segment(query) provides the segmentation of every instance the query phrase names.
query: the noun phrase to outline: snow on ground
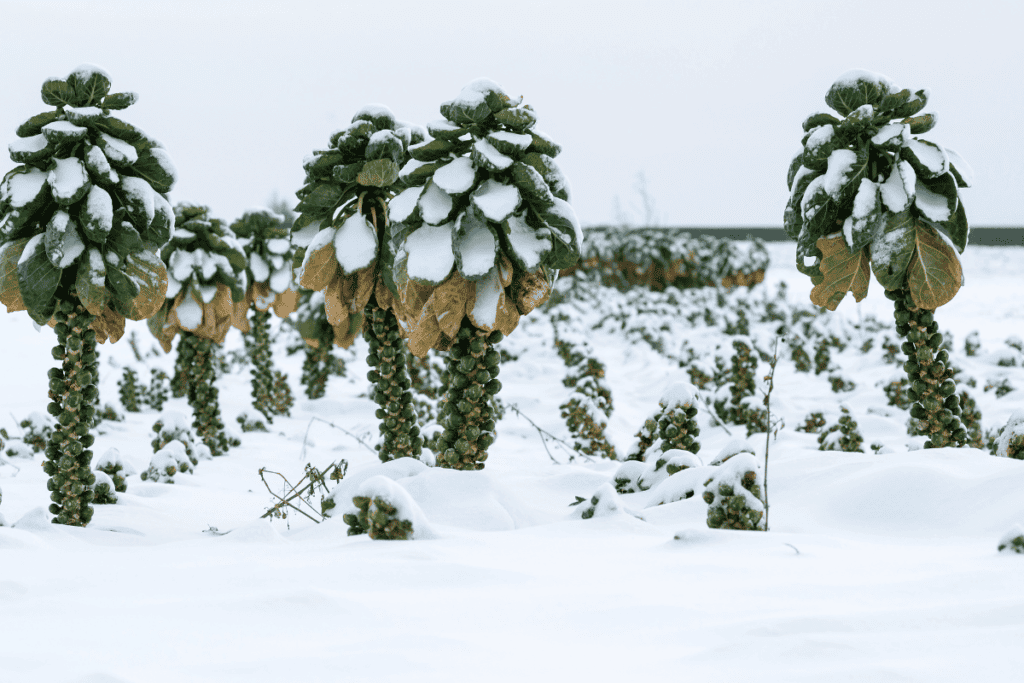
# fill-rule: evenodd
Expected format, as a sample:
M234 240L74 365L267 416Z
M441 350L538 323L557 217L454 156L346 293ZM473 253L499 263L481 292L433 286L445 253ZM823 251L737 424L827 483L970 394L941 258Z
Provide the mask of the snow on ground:
M485 470L471 473L383 465L351 436L311 419L319 416L367 440L376 433L361 339L346 358L348 378L331 377L326 398L310 401L299 392L301 354L287 356L281 338L274 358L289 375L298 400L291 418L276 418L268 433L244 433L243 445L164 485L131 478L117 505L100 506L86 530L50 525L41 455L0 466L1 513L14 528L0 527L0 681L7 683L370 681L674 680L819 681L1010 681L1024 668L1024 557L996 553L998 538L1024 520L1024 464L973 450L914 451L876 382L900 371L852 348L833 358L858 388L849 394L832 394L824 377L800 374L781 362L773 399L787 423L771 446L768 479L770 533L709 530L701 497L646 508L654 490L620 496L623 512L582 520L569 503L609 483L618 463L574 459L553 443L550 458L533 426L508 410ZM257 473L262 466L298 480L307 462L321 468L342 457L349 461L349 480L385 474L407 491L429 521L433 539L401 542L352 537L338 516L318 525L298 515L274 522L259 518L272 502ZM964 258L967 286L936 317L961 350L967 333L979 330L983 356L955 359L982 383L994 370L989 358L1010 334L1024 335L1024 302L1016 290L1022 249L970 248ZM680 367L609 324L587 334L607 373L615 404L607 435L621 454L666 387L687 377ZM503 398L550 433L569 438L557 406L570 397L548 319L537 311L503 345L519 359L502 365ZM21 313L0 316L3 373L0 424L16 437L16 421L45 408L52 330L37 332ZM814 436L792 430L811 409L836 415L840 399L850 405L864 432L866 453L819 452ZM102 424L94 451L115 447L140 472L150 463L153 411ZM101 402L115 404L122 366L171 369L173 355L134 360L127 338L102 352ZM792 267L792 244L771 245L773 264L760 291L787 282L790 300L804 302L812 284ZM251 409L247 369L218 380L225 423ZM975 388L987 429L1001 425L1022 402L1020 390L1000 398ZM854 323L872 313L888 322L892 307L876 285L860 306L848 299L836 314ZM703 412L698 416L705 463L732 439ZM677 320L668 322L701 354L711 353L715 340ZM130 324L144 353L156 347L143 324ZM1012 366L999 371L1024 386L1024 369ZM877 439L893 448L881 456L866 447ZM165 409L189 412L185 399L170 399ZM759 456L764 454L764 434L750 438ZM232 331L227 349L241 348L241 337Z

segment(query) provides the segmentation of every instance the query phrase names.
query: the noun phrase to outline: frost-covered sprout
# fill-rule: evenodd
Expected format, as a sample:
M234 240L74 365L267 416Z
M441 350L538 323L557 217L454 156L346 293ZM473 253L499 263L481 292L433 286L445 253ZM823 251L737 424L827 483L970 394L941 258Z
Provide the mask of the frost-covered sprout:
M574 396L558 407L574 439L573 448L586 455L598 455L612 459L616 458L614 446L609 443L605 434L605 429L613 409L611 392L605 381L605 365L593 356L593 350L582 335L568 334L555 325L555 346L560 356L568 367L568 372L563 381L564 385L573 389Z
M163 306L148 322L149 329L168 353L174 338L180 332L175 378L183 388L194 413L194 426L213 453L219 455L230 447L220 415L218 391L214 385L213 343L221 344L232 324L238 326L245 320L246 258L242 247L230 229L219 220L208 216L209 208L180 203L175 208L175 232L173 238L162 250L161 257L168 267L169 284Z
M299 301L295 314L290 317L290 321L305 342L305 358L303 362L301 380L308 398L313 399L325 396L327 379L332 374L340 374L344 377L344 361L333 356L331 348L337 341L342 342L343 336L338 336L335 328L328 321L325 309L323 292L314 292L304 289L300 291Z
M95 481L92 488L94 498L93 504L116 504L118 500L115 491L115 484L112 478L101 470L97 469L94 472Z
M1000 552L1024 554L1024 529L1019 525L1015 525L1007 533L1003 535L998 543L997 549Z
M409 540L426 532L427 523L422 511L405 489L395 482L383 476L374 476L361 484L349 510L341 516L349 527L347 535L358 535L366 532L372 540Z
M119 396L124 409L129 412L139 412L141 407L139 407L141 388L138 383L138 376L134 369L126 367L123 371L122 377L118 382Z
M614 487L610 484L604 484L595 492L585 504L580 506L580 515L583 520L595 517L608 516L623 512L621 503Z
M764 480L762 465L752 453L742 452L729 457L705 483L704 499L709 505L707 516L707 523L710 528L719 528L745 530L766 530L765 523L766 502L763 495Z
M851 71L838 78L826 96L826 102L844 118L821 112L804 121L803 149L790 164L788 179L791 196L785 212L785 229L797 243L797 267L814 282L810 300L833 311L849 291L859 301L866 295L872 273L895 303L897 330L905 340L903 349L910 359L905 366L911 385L913 431L930 437L925 447L963 446L968 436L958 418L960 410L952 377L945 366L949 353L940 349L942 338L931 312L951 300L962 285L961 253L967 244L969 228L959 189L971 186L972 170L956 152L917 137L935 127L935 114L920 113L929 99L927 91L897 90L885 77L865 71Z
M253 406L271 423L275 414L289 414L283 402L274 400L275 374L270 348L270 308L280 317L285 318L295 310L298 298L292 275L293 247L290 240L290 229L283 216L265 208L248 210L230 227L243 246L247 260L246 270L248 283L245 312L236 311L236 325L251 337ZM278 382L279 390L290 395L287 382ZM249 308L255 308L251 325L247 317Z
M157 434L151 443L154 453L158 452L173 441L180 442L184 447L185 454L193 465L198 464L199 460L207 460L212 458L213 452L202 440L196 430L189 426L187 419L184 415L175 411L165 411L151 428Z
M193 464L187 454L185 445L181 441L173 440L154 454L147 469L140 474L141 479L151 481L155 483L174 483L174 476L179 473L191 473Z
M400 175L410 186L391 201L392 240L397 249L393 273L412 352L421 357L430 349L451 350L449 391L445 403L444 430L438 442L438 463L447 467L481 469L492 439L493 421L486 408L478 405L485 393L496 394L500 386L494 378L499 364L488 362L490 347L517 326L520 318L548 299L557 271L577 263L583 233L569 202L569 188L554 159L561 149L545 136L533 130L537 117L531 108L509 97L494 83L483 78L468 85L457 98L441 105L442 120L427 125L433 140L409 147L412 158Z
M390 204L395 193L408 186L398 173L409 157L409 146L422 142L424 135L420 129L397 122L391 111L377 104L359 110L348 127L332 135L329 149L315 152L305 159L306 183L297 193L300 201L294 230L301 235L312 234L300 266L299 285L323 293L327 321L334 329L334 343L347 348L361 330L369 343L368 363L373 368L367 377L374 383L373 398L381 407L376 411L383 439L377 446L382 462L399 457L419 457L423 443L416 423L406 368L404 334L398 321L403 315L395 281L393 248L388 237Z
M113 490L117 492L126 492L127 486L125 477L135 474L136 472L129 462L122 458L117 448L110 448L98 459L95 465L95 470L109 477L113 485Z
M819 450L823 451L830 450L836 450L846 452L863 452L863 438L859 431L858 425L847 407L841 405L841 414L836 424L829 426L820 433L818 438Z
M1000 435L997 444L996 456L1024 460L1024 410L1018 410L1012 414Z
M17 165L0 181L0 300L10 312L25 310L37 324L53 324L59 341L52 354L63 366L50 370L50 413L60 418L47 449L46 469L53 503L49 508L58 523L85 526L91 517L90 428L95 417L97 367L95 343L118 340L123 335L125 318L142 321L159 309L167 283L166 271L155 250L169 238L174 215L166 197L175 180L175 168L161 145L138 129L110 114L136 102L134 93L110 93L110 77L100 68L83 64L65 79L46 80L40 93L45 104L56 108L29 118L16 130L19 139L9 145L10 156Z
M165 402L167 401L169 392L169 379L166 373L159 369L150 369L151 376L149 388L145 390L144 397L145 402L154 410L161 411Z

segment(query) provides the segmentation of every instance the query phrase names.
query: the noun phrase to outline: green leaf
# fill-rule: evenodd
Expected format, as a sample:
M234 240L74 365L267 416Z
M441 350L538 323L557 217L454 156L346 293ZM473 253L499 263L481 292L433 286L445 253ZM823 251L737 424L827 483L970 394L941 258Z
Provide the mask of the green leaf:
M133 298L125 300L119 297L113 302L115 310L131 320L143 320L152 316L163 304L168 284L166 268L157 254L148 250L127 256L125 263L125 275L137 286L138 292Z
M56 211L47 224L44 235L44 247L51 262L56 268L69 267L84 250L84 244L79 234L74 220L65 211Z
M427 130L431 137L436 139L451 140L455 140L468 132L468 127L458 126L452 124L448 121L443 120L431 122L427 124Z
M151 148L140 152L137 161L131 166L134 174L146 180L157 193L165 194L171 190L176 180L175 170L166 153L160 149L155 150Z
M20 125L16 131L16 136L24 138L31 137L42 133L43 126L56 121L61 114L57 111L48 111L36 115L30 118Z
M791 196L784 213L784 227L788 236L795 240L800 233L803 223L802 210L801 206L806 189L814 179L823 174L804 167L805 171L797 173L790 184L791 188Z
M815 242L819 238L837 231L841 227L837 222L839 214L839 208L834 199L827 191L823 183L812 181L808 186L801 204L802 214L802 231L809 231L809 235Z
M811 292L810 299L816 306L824 306L833 312L848 292L852 293L856 301L860 301L867 295L870 279L869 257L866 250L862 249L849 250L842 235L819 238L817 245L823 256L819 267L822 276L821 281L816 283Z
M512 181L524 198L536 212L540 213L549 210L555 203L555 198L541 174L533 167L522 162L514 162L511 167L512 173Z
M455 149L455 145L451 141L440 139L436 139L409 147L409 153L413 159L426 162L434 161L446 156Z
M536 124L536 115L532 110L524 106L502 110L494 114L494 117L497 122L506 126L516 132L525 133Z
M87 68L72 72L68 77L67 82L74 90L76 99L82 107L98 104L109 91L111 83L102 71Z
M830 124L834 126L840 124L840 119L828 113L815 113L808 117L802 124L802 128L805 133L811 131L812 129L823 125Z
M345 185L356 183L359 175L363 167L365 162L361 160L354 163L335 166L332 172L332 177L335 182Z
M943 148L936 144L926 140L910 139L901 150L900 155L901 159L909 162L914 169L918 179L930 179L946 174L949 170L948 156Z
M402 178L409 186L419 186L425 184L441 166L446 165L448 160L443 161L436 161L418 166L411 171L405 174Z
M820 172L826 171L829 157L840 142L834 135L834 130L824 126L811 134L804 149L801 159L802 165L812 170Z
M123 259L129 255L140 251L145 247L137 230L125 221L115 221L112 229L106 241L105 246L107 249L111 250Z
M532 137L533 141L527 149L528 152L535 152L553 157L557 156L562 151L560 146L543 134L537 131L529 130L528 134Z
M379 132L371 137L365 149L365 159L370 160L391 160L397 166L403 163L406 157L406 150L403 140L396 134L390 130Z
M23 141L25 143L14 142L9 145L10 159L16 163L22 164L40 161L53 155L56 150L56 145L50 141L50 139L42 134ZM43 146L39 146L41 142Z
M320 216L333 210L340 200L344 191L344 188L332 182L317 182L311 190L298 204L296 211L300 213L311 213Z
M826 104L844 116L866 104L879 104L890 91L888 84L883 80L875 78L868 74L861 72L841 76L830 88L825 98Z
M962 285L963 277L961 266L955 251L930 226L918 225L915 236L916 250L907 270L907 287L916 306L923 309L933 310L952 300Z
M910 132L915 135L925 133L933 129L937 122L936 117L933 113L927 113L921 115L904 119L902 123L910 125Z
M74 106L75 98L75 92L72 86L65 81L60 79L47 79L43 84L41 90L41 96L44 103L48 105L60 107L67 106Z
M155 204L155 208L153 220L146 230L139 234L144 240L160 246L165 243L170 239L172 227L174 223L174 214L169 202L164 195L158 194L154 196Z
M146 146L147 143L143 132L131 125L112 116L108 116L96 120L90 125L94 129L130 143L129 144Z
M30 317L38 324L45 325L53 315L57 303L55 295L61 279L62 270L52 265L44 247L43 235L41 234L31 239L24 250L32 254L17 265L19 290Z
M78 267L75 287L79 299L84 307L93 315L100 315L110 301L110 294L106 287L106 265L100 250L96 248L89 248Z
M315 152L310 159L303 167L310 180L315 180L330 177L334 168L343 164L344 156L341 152L332 150L321 152Z
M934 225L941 230L949 238L960 253L963 253L967 243L969 235L969 226L962 200L960 201L955 212L949 221Z
M130 302L133 298L139 294L139 286L129 278L123 271L118 268L107 268L107 281L116 309L119 302Z
M919 90L894 108L891 115L894 118L901 118L913 116L919 112L927 105L928 99L928 94L926 90Z
M956 180L950 172L931 179L918 176L914 201L916 208L929 222L938 223L952 220L959 204L959 198ZM948 212L948 217L941 214Z
M903 287L907 270L915 248L915 219L908 209L897 214L887 213L886 223L883 231L871 244L871 266L876 279L886 290L894 290Z
M138 97L137 93L131 92L125 92L123 93L113 93L109 94L104 97L100 106L104 109L111 110L122 110L134 104L138 101Z
M844 230L851 251L857 252L872 243L876 237L884 231L888 214L882 201L879 186L866 178L861 179L853 204L854 212L846 220L844 224Z
M464 125L478 123L483 123L491 115L491 110L484 99L474 103L463 101L456 99L441 104L440 108L440 112L446 119L460 125Z
M365 163L358 175L356 180L361 186L381 187L381 188L390 186L398 179L399 173L399 167L392 159L376 159Z

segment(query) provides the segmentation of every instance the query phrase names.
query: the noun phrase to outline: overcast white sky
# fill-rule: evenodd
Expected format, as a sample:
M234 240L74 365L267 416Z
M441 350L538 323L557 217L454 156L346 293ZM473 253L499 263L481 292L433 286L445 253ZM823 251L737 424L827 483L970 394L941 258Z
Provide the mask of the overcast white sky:
M0 103L0 141L10 141L22 120L45 109L38 92L45 77L64 76L82 62L96 63L112 74L114 90L136 90L141 98L123 117L163 142L180 170L172 200L205 203L227 220L277 194L291 198L303 179L301 160L366 103L386 103L399 118L422 124L440 117L437 107L475 77L488 76L535 107L541 129L564 146L559 161L573 188L573 205L585 225L644 218L635 186L642 171L661 225L780 225L786 197L787 164L799 146L802 119L825 106L823 97L834 78L851 67L881 72L903 87L930 89L940 124L927 136L958 151L974 168L977 182L964 199L972 225L1024 225L1024 40L1024 1L833 2L802 0L788 2L595 0L588 1L375 1L205 2L0 0ZM14 165L4 156L0 173Z

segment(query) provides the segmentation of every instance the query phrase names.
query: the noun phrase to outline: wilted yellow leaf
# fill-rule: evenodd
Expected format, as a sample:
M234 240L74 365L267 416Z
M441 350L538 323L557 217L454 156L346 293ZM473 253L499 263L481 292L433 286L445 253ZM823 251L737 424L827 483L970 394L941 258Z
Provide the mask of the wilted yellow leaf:
M817 247L823 254L820 266L822 281L815 285L811 291L810 298L815 305L822 306L834 311L848 292L852 292L856 301L862 300L867 294L871 273L867 250L863 249L851 254L842 235L837 234L817 239Z
M933 310L951 301L962 285L963 275L960 262L954 249L930 227L919 223L916 230L915 241L916 250L907 271L907 285L915 305L919 308Z

